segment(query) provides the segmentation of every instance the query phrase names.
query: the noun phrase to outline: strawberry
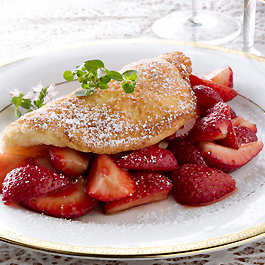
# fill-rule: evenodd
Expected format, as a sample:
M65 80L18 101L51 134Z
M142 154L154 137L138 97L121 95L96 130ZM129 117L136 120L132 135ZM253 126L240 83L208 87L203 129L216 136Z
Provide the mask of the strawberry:
M203 76L206 79L208 79L218 84L230 87L232 88L233 86L233 72L231 68L229 66L225 66L217 69Z
M91 153L85 153L66 147L61 147L51 146L49 153L52 164L58 172L63 174L73 179L77 178L85 172L88 168L90 161L91 157Z
M193 143L203 140L218 140L223 139L226 137L229 125L231 123L231 119L229 107L225 102L219 102L212 108L207 111L208 114L196 123L187 138Z
M18 167L22 167L25 166L30 165L33 163L33 159L29 157L21 155L14 154L8 153L0 153L0 169L1 167L0 174L0 188L2 192L2 184L7 174L8 173L12 170Z
M157 146L151 146L145 148L134 151L120 158L118 162L118 166L122 168L125 168L133 170L148 170L167 171L171 171L177 168L177 161L174 155L169 151L165 149L161 148Z
M204 160L200 153L194 145L187 140L188 139L178 137L171 141L168 146L168 150L172 152L175 156L177 160L179 165L188 164L197 164L205 166L207 166L207 165Z
M26 166L17 168L8 173L3 183L3 195L2 199L5 204L8 204L43 195L48 194L71 185L71 180L65 176L51 171L45 168L34 166Z
M243 126L236 126L234 127L236 136L239 144L245 144L247 143L254 142L258 141L258 137L257 136L250 128Z
M218 92L223 101L227 102L231 100L237 96L237 91L230 87L223 85L218 84L210 80L196 76L196 75L191 74L190 77L190 82L192 87L196 86L197 85L202 85L210 87L217 92Z
M43 167L48 169L54 172L56 172L56 170L52 164L50 159L48 157L42 156L37 156L31 159L33 160L32 165L38 166L39 167Z
M134 182L131 178L129 172L124 170L118 166L116 162L110 155L103 154L101 155L97 155L94 160L90 170L88 174L88 180L86 188L88 195L101 201L106 201L117 200L123 197L125 197L131 194L135 191L135 186Z
M196 146L205 160L208 166L214 168L221 170L228 173L233 171L241 167L246 164L250 161L262 150L263 146L263 142L256 142L248 143L239 147L239 149L235 149L227 147L222 146L210 141L202 141Z
M133 171L131 176L135 183L136 190L133 194L121 199L116 201L108 202L105 205L105 210L106 214L110 214L129 209L136 206L145 204L159 201L167 199L168 194L172 188L172 183L167 177L160 173L152 171Z
M201 117L201 113L199 108L197 106L196 114L195 116L187 121L185 125L184 125L175 132L175 133L168 137L166 139L170 141L177 137L184 137L188 135L188 134L196 123L197 122L198 122Z
M236 112L233 110L235 109L233 109L229 106L231 118L232 119L236 118L237 116Z
M253 131L255 133L257 133L257 128L256 124L254 124L248 120L243 118L242 116L238 116L234 118L233 117L232 122L233 126L238 126L238 125L247 127Z
M219 93L214 90L210 87L209 87L202 85L196 85L192 88L194 92L197 99L197 104L200 110L202 116L205 116L207 110L213 107L216 103L221 102L223 102L223 100L220 96Z
M231 120L228 126L227 133L227 134L225 138L223 139L218 141L218 143L224 146L236 149L239 149L239 145L238 138L236 134L234 126L233 127Z
M77 178L69 187L62 189L50 194L22 201L21 203L28 208L38 212L46 214L52 216L62 218L67 218L67 219L80 217L92 211L98 201L92 198L85 192L86 182L82 177Z
M177 168L175 171L171 172L169 177L172 179L173 184L173 188L172 190L175 198L178 203L191 206L205 205L213 203L219 200L224 198L232 193L236 188L236 183L234 179L229 175L219 170L199 165L191 164L187 165L183 165Z

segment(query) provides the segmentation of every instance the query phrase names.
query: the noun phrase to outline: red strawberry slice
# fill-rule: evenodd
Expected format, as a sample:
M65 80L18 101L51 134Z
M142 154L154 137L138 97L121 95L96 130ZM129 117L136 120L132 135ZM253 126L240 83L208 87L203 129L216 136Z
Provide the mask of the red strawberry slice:
M151 171L133 171L131 176L135 183L136 190L133 194L121 199L116 201L108 202L105 205L105 210L106 214L110 214L129 209L133 207L141 205L155 202L160 201L167 199L168 194L172 188L172 183L167 177L160 173Z
M91 153L85 153L66 147L60 147L52 146L49 153L52 164L58 172L63 174L73 179L77 178L85 172L88 168L90 161L91 157Z
M229 107L225 102L219 102L212 108L208 110L208 114L204 117L198 122L195 125L188 136L188 140L189 140L193 143L203 140L218 140L223 139L226 137L228 130L229 124L231 123L231 119Z
M242 116L239 116L235 117L233 120L232 118L232 122L233 126L238 126L238 125L247 127L253 131L255 133L257 133L257 128L256 124L254 124L248 120L242 117Z
M177 137L184 137L188 135L188 134L194 126L200 119L201 117L201 113L199 108L197 106L197 109L195 117L192 118L187 121L185 125L184 125L175 132L175 133L168 137L166 139L170 141Z
M211 108L214 107L215 104L219 102L223 102L223 100L220 96L219 93L214 90L210 87L209 87L202 85L196 85L192 88L195 93L195 95L197 99L197 104L200 110L202 116L204 116L206 115L206 111Z
M101 201L108 201L117 200L121 198L125 197L131 194L135 191L135 183L131 178L129 172L124 170L118 166L115 160L109 155L97 155L94 160L88 175L88 181L86 189L88 195Z
M80 217L92 211L98 201L92 198L85 192L86 182L83 177L79 177L68 187L57 191L51 194L29 199L30 200L23 200L21 203L28 208L41 213L55 217L63 218L67 218L67 219Z
M8 173L3 183L3 195L2 199L5 204L13 203L16 202L43 195L48 194L71 185L71 180L67 177L63 175L53 172L48 169L35 166L26 166L17 168Z
M33 159L29 157L21 155L5 153L0 153L0 169L1 167L0 174L0 188L2 192L2 184L7 174L8 173L12 170L16 168L25 166L30 165L32 165L33 161Z
M190 77L190 82L192 87L196 86L197 85L202 85L210 87L217 92L218 92L223 101L227 102L231 100L237 96L237 91L230 87L223 85L218 84L210 80L204 79L206 78L201 78L195 75L191 74Z
M250 128L243 126L236 126L234 127L236 136L239 144L244 144L252 142L254 142L258 141L258 137L257 136Z
M212 81L218 84L230 87L232 88L233 86L233 72L231 68L232 67L226 66L217 69L203 76L203 77Z
M122 168L125 168L133 170L148 170L167 171L171 171L177 168L177 161L174 155L169 151L165 149L161 148L157 146L151 146L145 148L134 151L120 158L118 162L118 166Z
M219 140L218 143L224 146L236 149L239 149L239 145L238 138L236 134L234 126L233 127L231 120L228 127L228 128L226 137L223 140Z
M173 188L172 190L175 198L178 203L191 206L205 205L213 203L230 195L236 188L236 183L234 179L229 175L219 170L206 167L199 165L192 164L188 165L183 165L179 167L168 176L172 179L173 184Z
M167 148L170 151L174 154L177 160L179 165L188 164L197 164L205 166L207 166L207 165L197 148L194 145L184 138L176 138L170 142Z
M196 146L205 160L208 166L214 168L221 170L225 172L231 172L241 167L246 164L250 161L262 150L263 146L263 142L256 142L248 143L239 147L239 149L235 149L222 146L210 141L202 141Z

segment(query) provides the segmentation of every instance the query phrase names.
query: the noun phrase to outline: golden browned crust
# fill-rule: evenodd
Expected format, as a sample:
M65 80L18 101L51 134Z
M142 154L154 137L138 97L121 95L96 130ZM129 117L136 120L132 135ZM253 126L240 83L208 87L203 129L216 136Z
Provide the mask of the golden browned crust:
M138 78L137 84L134 92L130 94L125 94L119 82L112 80L106 90L97 90L93 95L85 97L75 97L74 92L64 97L59 98L49 103L40 109L25 115L8 126L2 136L2 152L22 153L24 147L34 146L42 144L46 145L65 146L85 152L102 153L107 153L111 154L129 150L134 150L155 144L173 133L195 115L196 99L191 89L188 77L191 72L191 63L189 58L178 52L172 52L154 58L132 63L125 67L120 72L130 69L138 70L141 74Z

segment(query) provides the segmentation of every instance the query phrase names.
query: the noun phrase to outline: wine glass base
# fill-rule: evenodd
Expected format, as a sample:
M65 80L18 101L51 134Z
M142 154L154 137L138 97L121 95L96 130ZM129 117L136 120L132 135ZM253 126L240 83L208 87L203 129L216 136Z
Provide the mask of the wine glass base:
M166 39L172 39L184 41L188 41L204 43L211 44L215 45L227 42L232 40L239 36L241 29L241 25L238 21L227 15L220 12L209 11L204 9L195 22L190 20L192 16L191 11L177 11L170 14L154 22L152 26L152 30L158 37Z
M265 44L254 44L254 46L250 48L244 48L243 46L242 50L246 52L260 56L265 57Z

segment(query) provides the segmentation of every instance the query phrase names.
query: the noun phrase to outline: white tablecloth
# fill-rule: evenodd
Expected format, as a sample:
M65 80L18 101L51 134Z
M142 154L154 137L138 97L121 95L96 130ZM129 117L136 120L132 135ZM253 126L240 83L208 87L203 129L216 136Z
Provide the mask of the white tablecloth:
M190 9L191 1L153 0L77 0L0 0L0 66L13 61L53 50L59 50L64 47L92 40L123 38L157 38L151 30L151 26L155 20L173 11ZM46 265L99 264L117 264L121 265L132 264L217 264L265 264L265 239L225 250L181 258L138 261L109 261L85 259L49 254L21 248L0 242L0 264L23 264ZM225 13L232 16L241 22L243 14L243 0L208 0L203 3L204 8ZM255 41L256 47L265 48L265 4L257 2ZM238 49L241 49L241 36L230 42L222 45Z

